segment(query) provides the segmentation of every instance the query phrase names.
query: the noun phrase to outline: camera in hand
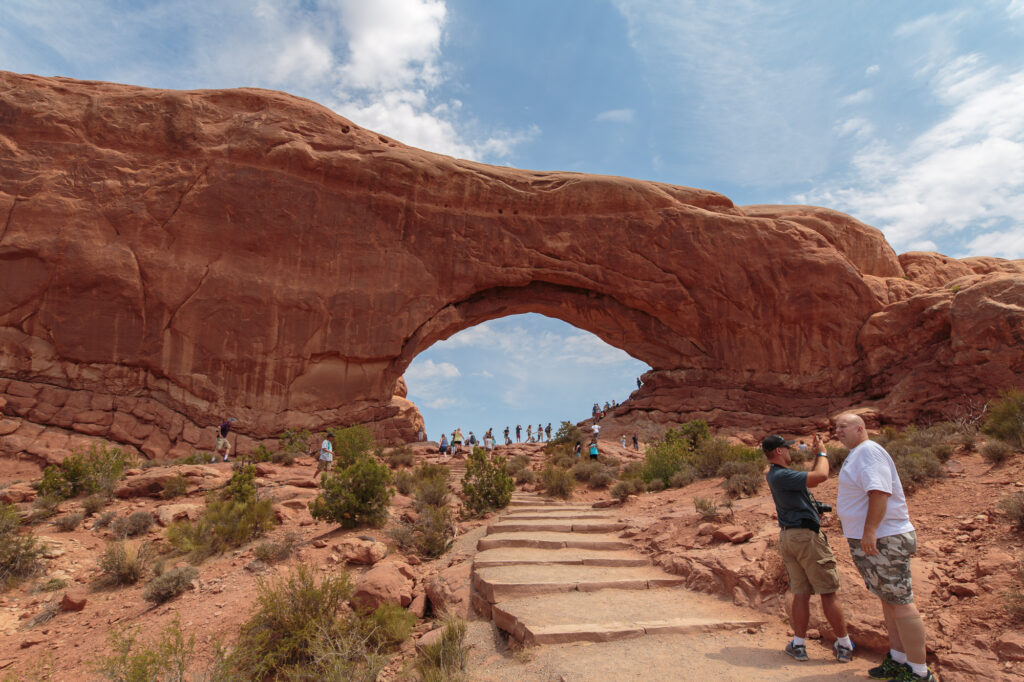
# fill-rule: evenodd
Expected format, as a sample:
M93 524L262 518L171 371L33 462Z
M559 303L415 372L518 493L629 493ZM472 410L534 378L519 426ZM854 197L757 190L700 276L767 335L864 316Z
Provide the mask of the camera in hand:
M816 512L820 515L824 513L833 511L833 506L831 505L825 504L819 501L811 495L811 502L814 507Z

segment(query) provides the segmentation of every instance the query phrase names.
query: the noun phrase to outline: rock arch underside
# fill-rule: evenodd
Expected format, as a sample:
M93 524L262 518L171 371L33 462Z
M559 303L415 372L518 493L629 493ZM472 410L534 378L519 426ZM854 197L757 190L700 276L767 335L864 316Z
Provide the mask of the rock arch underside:
M265 90L176 91L0 73L0 394L2 450L51 456L88 435L134 446L150 457L176 456L213 445L211 425L232 414L244 439L270 438L285 429L363 423L389 441L411 437L422 418L405 396L402 374L416 355L433 343L485 320L521 312L541 312L593 333L653 367L616 415L663 425L700 417L717 426L794 433L821 426L841 408L864 407L885 422L942 418L966 401L989 399L1024 377L1024 261L894 252L877 229L830 209L801 206L738 206L715 192L624 178L496 167L421 151L365 129L308 100Z

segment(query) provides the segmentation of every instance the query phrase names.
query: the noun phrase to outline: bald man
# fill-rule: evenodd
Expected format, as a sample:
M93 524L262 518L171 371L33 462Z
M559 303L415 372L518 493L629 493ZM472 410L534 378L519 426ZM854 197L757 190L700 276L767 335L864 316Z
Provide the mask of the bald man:
M839 474L836 511L849 544L854 561L868 589L880 599L890 643L890 650L881 665L868 671L873 679L935 680L926 663L925 626L913 600L910 560L917 548L916 532L910 520L903 488L893 460L884 448L868 438L864 421L856 414L846 413L837 418L836 436L850 451Z

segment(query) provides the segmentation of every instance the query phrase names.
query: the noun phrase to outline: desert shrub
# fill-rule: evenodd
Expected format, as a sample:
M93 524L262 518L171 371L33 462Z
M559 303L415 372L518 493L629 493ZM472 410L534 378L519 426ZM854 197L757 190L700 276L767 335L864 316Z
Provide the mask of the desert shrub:
M147 601L157 604L162 604L176 597L186 591L198 576L198 570L191 566L173 568L160 574L149 582L143 592L143 598Z
M826 448L830 467L830 471L838 471L849 454L849 450L843 446L838 446L828 445Z
M585 437L582 432L574 423L566 421L562 421L549 442L552 445L560 445L567 444L571 446L578 442L585 442Z
M1018 448L1024 447L1024 389L1009 389L1001 394L999 399L992 402L989 409L989 415L982 428L983 432L998 439L1005 441Z
M337 522L347 529L360 524L381 525L387 520L389 506L392 494L391 475L388 467L363 454L358 456L349 464L326 473L320 479L320 494L308 504L313 518Z
M602 469L602 470L590 476L588 483L590 488L595 489L605 488L611 485L615 482L615 478L611 472Z
M557 453L548 461L551 465L565 469L570 469L579 460L568 453Z
M99 659L94 666L94 671L105 679L120 682L182 682L187 679L187 669L193 661L195 638L192 634L186 639L176 616L172 624L147 643L139 642L140 628L114 630L109 633L108 640L112 653Z
M976 451L978 435L976 429L965 429L957 434L954 441L963 448L968 453Z
M953 446L948 443L938 443L930 447L931 452L940 462L944 463L948 461L952 456L954 452Z
M147 533L156 521L152 513L148 511L140 510L133 513L127 517L120 517L115 520L112 525L112 530L115 536L123 538L126 537L133 537Z
M51 495L66 499L84 494L101 493L109 497L131 462L131 458L120 449L111 447L104 443L93 443L88 452L76 452L68 457L58 466L47 467L38 488L40 495Z
M1007 442L993 439L988 441L981 449L981 453L985 460L995 465L999 465L1008 460L1013 453L1013 447Z
M312 438L312 433L308 430L304 429L302 430L288 429L279 436L279 441L278 445L280 452L292 459L297 456L301 455L308 454L310 450L310 441Z
M260 463L272 461L274 453L262 443L259 443L250 454L248 458L251 461Z
M625 480L635 479L638 480L642 480L645 464L644 462L638 461L632 461L627 463L620 473L620 479Z
M765 479L763 475L764 462L733 460L727 462L720 467L718 474L725 478L723 486L731 497L751 496L757 493Z
M300 536L292 530L277 540L270 540L259 543L254 547L254 556L258 559L266 563L273 563L285 560L293 553L301 540Z
M107 505L107 500L102 494L95 494L84 498L82 502L83 510L86 516L92 516L100 512Z
M530 484L534 483L536 479L536 475L534 471L528 468L524 468L515 473L515 484Z
M644 481L649 482L656 478L666 482L684 466L692 452L692 445L688 438L680 436L666 438L655 443L647 449L641 475ZM671 429L666 436L672 435Z
M14 505L0 503L0 589L6 589L19 579L35 575L39 571L43 548L32 534L19 535L20 520Z
M338 612L351 595L352 589L347 573L326 573L311 565L301 564L289 575L273 581L257 580L257 607L240 629L238 641L228 657L227 666L242 677L254 680L277 679L327 679L303 675L313 672L315 663L315 644L321 636L332 640L341 634L344 626Z
M255 481L256 475L255 465L247 464L235 470L231 478L223 491L222 498L233 502L246 503L257 499L258 494Z
M694 497L693 501L696 512L703 518L710 519L718 517L719 513L719 505L713 499L701 497Z
M907 455L894 456L893 460L898 472L901 483L906 491L910 492L926 486L934 479L944 478L948 475L945 467L930 451L926 450L921 452L913 452Z
M114 541L108 543L98 562L101 573L99 584L116 586L134 584L142 577L149 559L149 546L146 542L135 544L122 541Z
M419 512L425 507L435 507L447 505L449 500L449 488L446 478L430 477L420 479L416 482L413 491L415 498L415 507Z
M654 478L647 482L646 489L650 492L658 492L664 490L666 486L663 480L659 478Z
M413 470L413 474L416 481L420 481L426 479L438 479L447 481L450 471L445 465L432 463L427 462L422 464Z
M584 482L590 481L591 477L604 471L604 467L597 461L584 460L578 462L571 467L570 472L577 481Z
M97 517L97 518L93 525L93 529L101 529L111 524L114 520L116 516L116 513L112 511L107 511Z
M75 530L81 523L85 516L84 512L76 512L57 518L54 522L58 529L64 532L69 532Z
M464 642L467 629L466 623L461 619L449 616L444 622L441 639L437 643L420 648L415 665L417 671L424 682L445 682L459 679L463 675L468 657L468 648Z
M168 479L163 483L160 495L162 499L169 500L186 494L188 489L188 479L184 476L180 474L172 478Z
M462 483L462 490L466 500L466 508L472 515L481 515L489 511L506 507L511 499L511 495L515 487L512 477L508 474L505 457L497 455L488 456L482 447L474 448L467 459L466 470Z
M396 490L403 495L408 495L412 492L415 481L414 475L409 470L399 470L394 473L393 479Z
M408 639L417 620L416 616L397 604L383 604L365 617L365 625L375 643L380 646L389 646L401 643Z
M387 456L387 459L391 467L412 467L415 461L415 456L412 448L408 444L391 449Z
M50 579L36 587L34 591L41 592L51 592L61 590L67 587L67 581L59 578L50 578Z
M564 499L570 499L574 491L576 482L572 475L565 469L560 467L548 465L540 472L540 481L547 495Z
M513 457L507 462L506 468L509 474L514 476L520 471L530 466L531 458L526 455L521 454Z
M445 506L428 506L421 509L417 520L412 526L411 544L420 555L431 558L442 556L451 546L454 539L454 529L453 520L449 508Z
M336 468L343 469L349 467L363 457L370 455L375 443L372 432L366 427L360 425L341 429L329 429L328 431L334 435L334 463Z
M681 469L673 474L669 481L669 485L674 488L679 488L690 484L696 479L696 475L692 467L688 465L684 465Z
M231 500L213 499L209 500L202 516L196 522L182 521L173 523L167 530L167 539L177 551L190 555L192 561L198 563L211 556L222 553L228 549L239 546L262 535L277 523L271 498L257 498L243 502Z
M1009 521L1016 526L1018 530L1024 531L1024 491L1018 491L1001 499L999 503L999 509L1007 515Z
M690 463L699 478L708 478L717 476L719 471L724 464L731 461L764 462L763 454L757 449L730 443L724 439L714 438L708 438L699 442L690 459Z

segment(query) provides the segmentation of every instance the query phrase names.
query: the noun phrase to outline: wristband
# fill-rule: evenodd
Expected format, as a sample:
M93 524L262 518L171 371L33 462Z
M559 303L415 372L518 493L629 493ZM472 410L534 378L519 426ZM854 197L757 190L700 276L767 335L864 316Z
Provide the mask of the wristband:
M819 457L828 457L828 454L824 452L820 452L816 454Z

